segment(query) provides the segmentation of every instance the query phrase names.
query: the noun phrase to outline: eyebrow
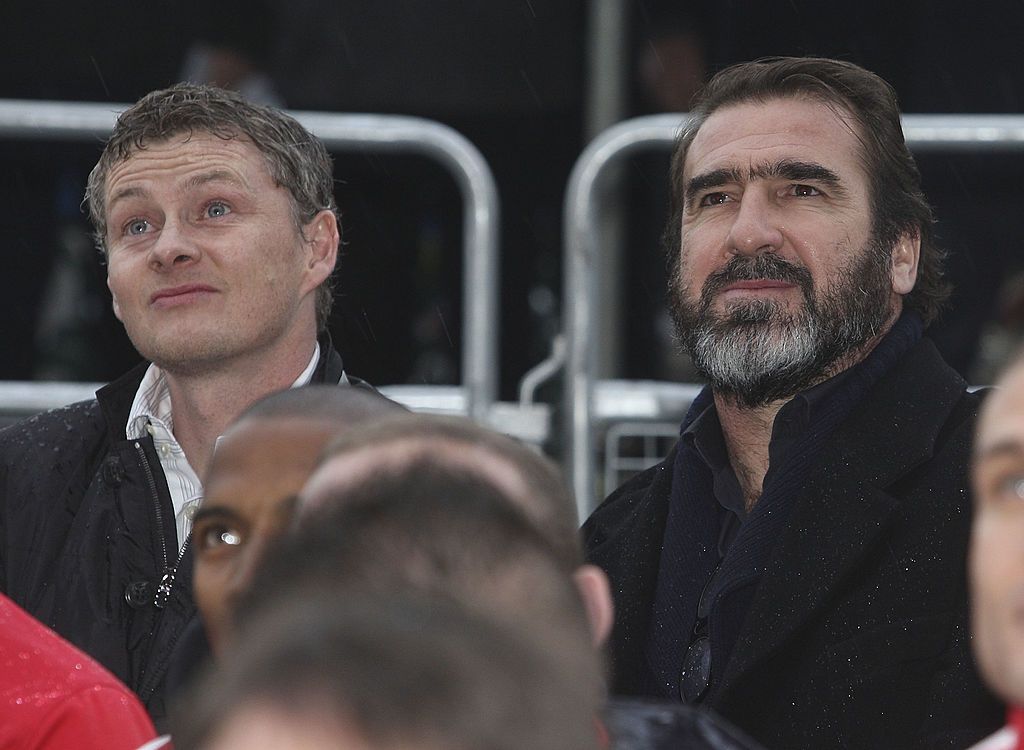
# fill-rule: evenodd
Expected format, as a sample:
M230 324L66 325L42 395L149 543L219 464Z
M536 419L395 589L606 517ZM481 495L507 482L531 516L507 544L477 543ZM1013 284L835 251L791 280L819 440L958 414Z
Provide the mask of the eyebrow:
M221 506L214 506L210 507L200 507L193 518L192 522L193 528L201 522L211 517L216 518L220 517L234 521L241 518L236 512L228 508Z
M1005 438L975 452L973 459L975 462L995 459L1002 457L1019 457L1024 456L1024 445L1018 440L1014 438Z
M246 190L250 189L248 184L236 174L228 170L222 169L215 169L210 171L195 175L189 178L184 185L184 190L191 190L213 182L223 182L239 186ZM108 211L118 201L129 198L146 197L150 195L150 191L140 186L128 186L118 190L112 195L107 204Z
M130 186L118 190L111 196L107 203L107 211L119 201L127 198L144 197L150 193L142 187L134 186Z
M828 187L838 195L846 195L839 174L818 163L785 159L774 162L765 162L751 167L746 173L738 167L715 169L694 176L687 181L684 194L687 207L691 207L697 195L709 189L723 186L729 184L760 179L775 179L780 178L791 181L814 182Z
M234 173L224 169L215 169L192 177L188 179L184 186L185 189L193 189L212 182L225 182L243 187L248 189L248 184Z

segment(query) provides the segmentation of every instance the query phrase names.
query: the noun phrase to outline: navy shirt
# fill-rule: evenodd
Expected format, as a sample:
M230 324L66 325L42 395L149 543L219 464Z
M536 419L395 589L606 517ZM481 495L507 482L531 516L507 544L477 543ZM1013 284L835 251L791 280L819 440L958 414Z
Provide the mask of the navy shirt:
M718 554L724 558L748 512L743 491L730 461L714 402L712 402L682 431L681 440L691 443L711 473L714 497L720 507L720 532L718 540ZM832 397L842 391L844 383L850 378L855 366L799 394L781 407L774 421L769 446L769 466L762 486L767 488L791 455L800 438L827 407Z

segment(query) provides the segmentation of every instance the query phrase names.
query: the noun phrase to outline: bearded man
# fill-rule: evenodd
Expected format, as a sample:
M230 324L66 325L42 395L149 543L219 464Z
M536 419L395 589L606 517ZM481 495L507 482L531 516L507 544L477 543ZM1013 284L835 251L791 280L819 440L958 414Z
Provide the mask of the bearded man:
M675 209L666 235L671 267L671 306L680 339L708 384L683 421L680 441L662 463L629 481L602 504L584 526L588 560L604 568L612 582L617 618L611 642L615 691L707 704L770 748L964 746L1000 723L1000 707L978 681L968 648L964 561L969 528L966 470L979 399L922 335L949 293L918 171L904 142L895 95L888 83L851 63L809 58L780 58L742 64L718 73L700 94L674 150L672 172Z

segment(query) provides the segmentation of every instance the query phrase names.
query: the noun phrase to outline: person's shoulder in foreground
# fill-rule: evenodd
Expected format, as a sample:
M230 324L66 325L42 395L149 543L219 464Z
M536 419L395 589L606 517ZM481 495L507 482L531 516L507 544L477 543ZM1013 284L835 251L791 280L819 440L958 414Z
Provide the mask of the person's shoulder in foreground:
M97 663L38 622L5 597L0 594L0 746L30 750L62 750L66 748L105 750L133 750L156 736L153 726L136 696Z
M895 93L884 80L852 63L818 58L772 58L734 66L717 74L697 97L671 157L674 210L665 236L670 265L669 303L678 336L707 386L691 407L670 457L611 495L584 526L588 558L609 572L617 613L611 646L616 691L708 705L768 747L966 745L997 725L1000 708L975 674L969 651L965 564L970 504L966 478L972 428L979 402L923 335L949 294L932 214L903 135Z

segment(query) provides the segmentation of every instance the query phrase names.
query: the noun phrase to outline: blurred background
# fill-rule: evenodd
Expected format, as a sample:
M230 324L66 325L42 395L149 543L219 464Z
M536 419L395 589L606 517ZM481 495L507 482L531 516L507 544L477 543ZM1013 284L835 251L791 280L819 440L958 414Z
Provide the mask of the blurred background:
M501 210L501 397L511 398L522 375L547 355L561 322L562 200L573 163L590 138L621 119L659 112L682 112L699 83L729 63L777 54L814 54L853 60L893 83L905 113L1021 113L1024 102L1024 4L1017 0L966 4L949 0L807 2L803 0L723 0L717 3L649 0L223 0L215 4L183 0L101 0L85 2L7 2L0 25L0 98L130 103L151 90L185 79L228 85L257 100L299 110L407 114L432 118L456 128L478 147L497 178ZM335 154L344 243L337 273L337 301L330 328L349 371L378 384L457 384L461 359L462 199L446 170L424 158ZM102 145L0 140L0 244L4 261L0 284L0 380L104 381L117 376L138 359L110 310L103 269L80 206L86 177ZM950 362L975 383L987 382L1024 331L1024 252L1021 248L1022 155L921 155L926 192L936 208L956 290L950 309L930 332ZM612 239L624 248L617 274L619 325L607 343L606 376L673 380L687 377L686 363L676 354L664 305L664 261L659 243L667 206L667 152L631 158L619 174Z

